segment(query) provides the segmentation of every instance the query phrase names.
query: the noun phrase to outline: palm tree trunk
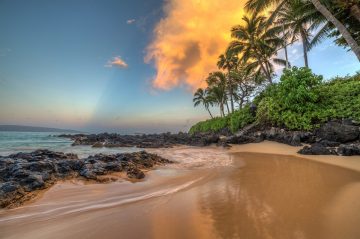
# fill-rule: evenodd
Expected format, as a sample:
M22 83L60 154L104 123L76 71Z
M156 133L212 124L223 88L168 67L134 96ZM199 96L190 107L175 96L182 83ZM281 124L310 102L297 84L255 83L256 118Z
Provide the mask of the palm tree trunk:
M304 57L305 67L309 68L308 63L307 47L307 43L305 34L303 30L301 30L301 34L303 49Z
M242 109L243 107L244 100L243 97L241 97L239 103L239 108Z
M260 60L260 66L266 77L270 83L271 84L272 84L272 80L271 77L263 65L263 64Z
M207 110L211 117L212 120L213 118L213 114L212 116L211 112L207 106L206 109Z
M233 92L231 84L230 86L230 93L229 91L230 95L230 99L231 107L231 111L233 114L234 110L234 106L233 93Z
M287 43L285 40L284 44L284 48L285 54L286 63L285 68L288 69L289 67L288 55L287 48ZM284 23L282 26L282 31L284 37L285 35Z
M323 5L321 3L319 0L311 0L312 3L317 10L329 21L334 24L350 47L357 57L360 62L360 47L343 24Z
M232 114L234 111L234 105L233 94L232 83L230 77L230 70L228 70L228 76L229 92L230 96L231 110Z
M224 110L223 103L220 103L220 113L221 117L222 117L226 116L224 114Z
M265 75L268 80L269 80L270 84L272 84L272 81L271 76L269 71L267 71L263 64L264 63L266 67L266 63L261 60L261 54L260 54L256 51L255 50L256 57L260 64L260 66Z
M285 43L284 47L286 62L286 66L285 66L287 70L289 67L289 62L288 57L287 46Z
M351 15L354 17L360 22L360 9L358 5L354 4L355 5L351 6L350 11Z
M228 102L226 99L226 104L228 115L230 112Z

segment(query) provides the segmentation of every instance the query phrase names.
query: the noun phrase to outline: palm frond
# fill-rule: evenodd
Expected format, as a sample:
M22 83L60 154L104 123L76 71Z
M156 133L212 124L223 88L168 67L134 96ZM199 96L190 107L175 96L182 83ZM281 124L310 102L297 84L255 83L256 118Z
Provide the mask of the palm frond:
M328 35L331 30L331 26L329 22L327 22L316 34L309 43L307 47L308 51L309 51L314 47L321 43L324 38L328 37Z
M277 64L282 66L286 66L286 60L278 58L273 58L273 60L272 58L273 62ZM288 64L290 67L289 61Z

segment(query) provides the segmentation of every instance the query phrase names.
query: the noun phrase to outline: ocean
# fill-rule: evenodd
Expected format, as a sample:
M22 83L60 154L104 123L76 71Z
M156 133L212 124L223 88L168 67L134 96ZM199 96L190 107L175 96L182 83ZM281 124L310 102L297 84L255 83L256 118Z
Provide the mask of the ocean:
M59 152L69 153L73 153L78 154L79 157L86 157L99 153L104 153L108 154L130 152L134 152L142 150L134 147L124 148L93 148L90 146L71 146L72 141L69 139L59 137L57 136L64 133L58 132L18 132L0 131L0 156L6 156L14 153L23 152L30 152L39 149L46 149Z

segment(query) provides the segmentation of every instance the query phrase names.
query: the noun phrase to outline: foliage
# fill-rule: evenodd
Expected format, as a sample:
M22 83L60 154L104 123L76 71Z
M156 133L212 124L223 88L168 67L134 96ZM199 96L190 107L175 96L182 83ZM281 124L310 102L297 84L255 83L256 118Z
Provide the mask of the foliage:
M272 63L272 60L275 56L279 47L283 45L283 39L276 36L282 31L282 27L278 26L271 26L267 21L267 17L256 14L254 14L250 17L245 16L242 18L243 24L235 26L231 30L231 36L235 39L230 44L228 50L232 53L241 55L240 61L247 63L248 68L260 73L264 75L271 84L274 74L274 67ZM276 62L283 62L280 58Z
M211 118L213 118L213 117L209 109L209 106L213 106L214 102L211 99L209 95L209 93L207 89L203 90L204 89L200 88L194 93L193 104L194 102L194 107L196 107L201 104L203 105L208 112Z
M218 132L225 128L230 129L233 133L248 124L255 121L262 124L284 127L293 130L310 130L315 128L321 123L330 119L339 118L350 118L360 121L360 73L352 77L337 78L326 82L320 76L313 74L308 67L307 52L309 51L326 37L335 37L337 44L346 46L352 39L348 36L342 37L338 28L344 33L343 24L358 44L360 38L358 21L359 1L325 0L321 2L342 24L334 22L335 26L326 20L331 18L320 13L312 1L292 0L249 0L244 7L253 14L243 16L242 23L231 28L231 35L233 39L224 54L219 56L217 64L219 71L211 72L206 79L207 87L203 89L199 89L195 92L193 101L195 106L202 105L208 112L211 118L210 106L219 108L221 118L216 118L198 123L191 128L190 132ZM306 68L287 68L291 65L288 61L287 47L300 39L303 46L304 60ZM275 76L274 63L282 65L286 68L278 83L272 82ZM252 103L257 105L256 117L251 116L248 104ZM277 58L278 51L284 48L285 60ZM273 10L267 16L262 15L269 7ZM320 29L316 35L312 36L313 31ZM237 106L238 110L233 111Z
M233 133L244 127L249 124L255 121L255 118L251 113L249 105L248 105L243 108L239 110L238 110L233 113L229 115L230 120L229 121L229 127L230 129Z
M346 118L355 120L360 122L360 72L353 76L337 77L328 81L323 81L321 76L313 74L310 69L293 67L292 69L285 70L281 78L279 83L270 85L263 91L255 97L253 101L257 106L256 118L252 116L248 105L223 118L218 118L211 120L200 122L191 128L190 132L218 132L225 128L227 128L234 132L255 121L260 124L284 127L293 130L311 130L319 126L320 123L333 119L339 119Z
M337 77L330 81L323 84L319 90L320 105L321 111L317 113L319 114L318 117L325 121L334 118L350 118L360 122L360 71L357 74L351 77L347 76L342 78Z
M319 96L318 94L317 87L322 83L322 77L312 73L310 69L293 67L294 68L285 70L278 84L267 92L268 96L265 96L259 104L257 119L258 122L263 122L284 126L290 129L301 129L308 130L312 128L314 120L312 112L316 109Z
M359 74L353 77L347 77L347 79L338 78L328 82L323 82L322 77L314 74L307 68L297 68L295 67L290 70L285 70L279 84L273 86L257 97L258 107L256 118L258 123L267 124L271 124L280 126L284 126L289 129L298 130L310 130L318 126L319 123L336 118L352 118L356 120L360 120L360 83Z
M191 134L202 132L211 132L216 133L221 131L225 129L230 129L233 133L237 131L247 125L255 121L255 117L253 117L250 111L250 107L246 105L243 109L237 110L233 113L232 113L225 117L219 117L199 122L193 126L191 128L189 132Z
M200 132L211 132L215 133L220 131L228 127L228 117L218 117L204 121L199 122L191 127L189 133L192 134Z
M352 5L359 4L359 0L353 1L336 0L326 6L332 11L330 12L336 13L336 18L345 25L346 25L347 29L356 42L360 45L360 26L359 22L353 15L351 9ZM337 45L342 46L350 50L348 44L339 31L332 23L328 22L324 24L324 25L312 39L310 47L313 47L317 45L325 39L330 38L335 39L334 41ZM358 3L355 2L358 1Z

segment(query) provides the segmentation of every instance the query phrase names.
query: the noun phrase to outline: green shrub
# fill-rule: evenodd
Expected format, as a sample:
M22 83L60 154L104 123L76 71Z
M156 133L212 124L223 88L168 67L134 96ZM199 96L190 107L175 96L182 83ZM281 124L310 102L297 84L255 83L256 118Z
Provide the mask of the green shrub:
M318 106L319 96L317 87L322 83L322 76L318 76L312 73L310 69L293 67L292 69L284 70L284 74L282 75L279 83L273 86L265 92L263 97L259 103L257 117L257 122L266 122L281 126L285 126L289 129L301 129L308 130L312 128L315 119L313 113Z
M326 82L322 80L322 76L314 75L309 68L294 68L284 71L279 83L268 86L265 90L255 97L253 101L257 106L256 119L252 116L248 106L229 115L223 118L217 118L197 123L190 129L190 133L201 132L218 132L223 129L227 128L235 132L256 120L259 124L264 124L285 127L292 130L310 130L316 128L323 122L333 119L349 118L360 122L360 72L354 76L338 77Z
M261 124L276 124L278 119L280 118L279 114L280 110L278 109L278 105L276 105L272 97L264 97L258 104L256 116L256 121Z
M211 132L215 133L220 131L228 127L228 117L222 117L224 118L218 117L204 121L198 122L197 124L193 125L189 131L190 135L191 134L202 132Z
M256 118L257 122L264 124L270 124L280 126L284 126L289 129L296 130L310 130L317 127L321 123L332 119L351 118L360 121L360 75L359 73L352 77L336 78L327 82L322 82L322 77L314 74L307 68L298 68L294 67L289 70L285 70L278 84L274 84L269 87L253 100L258 103L258 108Z
M342 78L337 77L330 81L323 84L319 89L319 97L321 102L319 106L320 110L316 112L317 116L323 121L335 118L350 118L355 120L360 121L360 73L358 73L352 77L347 76Z
M250 108L247 104L243 109L238 110L233 113L229 115L230 119L230 129L233 133L237 131L247 125L255 121L255 119L251 113Z
M237 110L233 113L228 115L228 116L222 118L218 117L204 121L198 122L197 124L193 125L189 131L190 135L191 134L202 132L211 132L215 133L220 132L220 131L225 129L229 129L233 132L235 132L247 125L255 121L255 117L252 116L250 110L249 106L247 106L240 110Z

